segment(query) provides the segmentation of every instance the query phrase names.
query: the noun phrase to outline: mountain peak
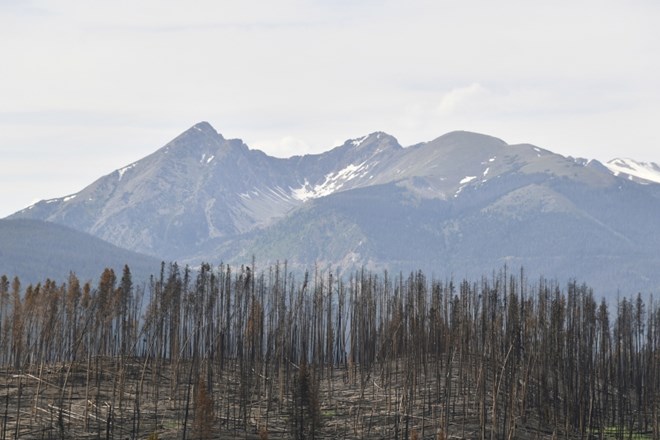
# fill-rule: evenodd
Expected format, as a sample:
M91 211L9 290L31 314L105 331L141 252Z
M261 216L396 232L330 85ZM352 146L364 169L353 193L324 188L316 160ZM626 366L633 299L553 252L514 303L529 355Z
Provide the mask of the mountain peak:
M484 161L491 159L501 152L502 149L508 147L506 143L500 139L490 136L467 131L452 131L441 136L429 142L425 142L411 147L412 151L423 152L424 160L428 165L434 159L442 158L442 160L451 157L455 165L459 163L466 164L479 164Z
M441 140L445 143L455 144L459 146L467 144L468 145L494 145L503 146L508 145L503 140L492 136L474 132L457 130L449 132L439 137L434 141L439 141Z
M397 150L402 148L397 139L394 137L384 132L379 131L357 138L348 140L344 143L343 147L351 150L352 151L364 153L371 151L375 154L379 152L392 149Z
M201 154L210 155L214 155L218 152L229 150L227 142L208 122L203 121L194 125L179 135L163 147L160 151L166 154L174 154L181 157L191 155L195 157Z
M344 146L350 146L356 148L361 148L366 145L378 141L393 141L398 142L394 137L384 132L380 131L377 131L357 138L349 139L345 141Z
M191 146L196 145L213 144L221 142L225 140L222 135L217 132L208 122L203 121L194 125L180 134L166 145L164 148L169 149L168 147L175 147L181 145Z
M205 121L201 121L194 125L183 133L184 134L191 132L197 132L206 135L210 136L223 138L213 127L209 122Z

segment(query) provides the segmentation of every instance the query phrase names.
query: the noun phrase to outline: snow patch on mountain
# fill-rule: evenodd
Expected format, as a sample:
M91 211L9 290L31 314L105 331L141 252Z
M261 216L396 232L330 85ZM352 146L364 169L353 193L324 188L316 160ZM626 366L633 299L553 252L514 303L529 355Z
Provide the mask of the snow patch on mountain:
M660 166L653 162L641 162L628 158L616 158L606 163L605 166L616 176L622 175L627 176L631 180L640 179L649 182L660 183Z
M214 155L210 155L208 158L206 154L203 154L200 160L200 163L207 163L207 164L214 160L215 156Z
M301 201L305 201L313 198L317 198L329 195L339 190L348 182L359 177L367 176L369 167L366 161L357 165L351 164L335 173L330 173L326 175L323 182L312 187L306 178L301 188L291 189L291 193L294 198Z
M367 136L365 136L355 139L352 140L351 143L354 147L358 147L368 138L368 134Z
M134 168L137 164L137 162L129 165L118 170L117 171L119 176L118 180L121 180L124 175L129 169Z
M454 198L457 198L465 187L472 182L477 179L477 176L465 176L464 178L460 180L459 185L460 185L454 194ZM488 171L487 169L485 173L484 171L484 177L487 173Z

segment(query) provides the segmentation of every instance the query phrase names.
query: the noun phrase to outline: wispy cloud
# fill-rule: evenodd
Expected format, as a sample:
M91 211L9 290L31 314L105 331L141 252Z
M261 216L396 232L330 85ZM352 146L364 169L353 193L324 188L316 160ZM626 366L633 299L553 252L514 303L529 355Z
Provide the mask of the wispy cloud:
M437 108L437 113L441 116L448 115L454 113L462 107L467 106L476 101L481 101L491 99L490 93L479 83L473 83L468 86L456 88L450 91L443 96Z

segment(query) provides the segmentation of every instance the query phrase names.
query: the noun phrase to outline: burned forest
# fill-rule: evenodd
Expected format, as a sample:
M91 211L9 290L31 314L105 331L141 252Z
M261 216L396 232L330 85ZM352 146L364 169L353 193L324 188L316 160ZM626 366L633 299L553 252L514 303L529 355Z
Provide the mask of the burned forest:
M420 272L392 274L363 271L341 274L329 271L290 272L285 263L260 270L251 266L204 265L194 270L167 263L146 283L134 282L128 265L121 274L106 268L96 282L83 283L72 273L65 284L51 281L23 286L19 278L0 278L0 439L280 439L371 438L414 439L512 439L577 438L660 439L660 304L633 291L607 303L585 284L527 278L523 270L501 269L476 280L433 279Z

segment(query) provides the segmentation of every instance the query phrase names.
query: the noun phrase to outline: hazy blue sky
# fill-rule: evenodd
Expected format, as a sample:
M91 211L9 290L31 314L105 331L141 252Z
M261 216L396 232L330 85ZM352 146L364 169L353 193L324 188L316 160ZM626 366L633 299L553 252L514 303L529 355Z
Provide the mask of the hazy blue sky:
M241 138L250 146L280 157L326 150L346 140L379 130L395 135L404 146L427 141L454 129L471 130L497 136L510 143L529 142L562 154L607 160L621 156L660 163L660 143L657 130L660 118L660 4L657 0L600 1L433 1L287 0L283 1L153 0L142 1L0 0L0 218L39 200L75 193L99 177L149 154L198 121L207 120L225 137Z

